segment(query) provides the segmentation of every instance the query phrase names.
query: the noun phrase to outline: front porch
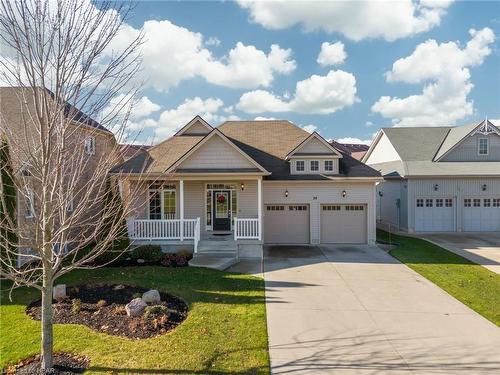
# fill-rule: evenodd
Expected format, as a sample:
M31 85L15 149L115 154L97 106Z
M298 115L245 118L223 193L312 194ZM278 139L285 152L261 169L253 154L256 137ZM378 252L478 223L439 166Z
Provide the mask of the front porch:
M225 255L229 254L238 260L241 253L246 257L262 257L262 178L249 180L245 179L226 181L206 181L188 179L152 181L139 180L130 182L128 193L133 195L134 203L134 215L127 220L128 234L133 244L156 244L168 251L172 249L189 247L193 249L194 256Z

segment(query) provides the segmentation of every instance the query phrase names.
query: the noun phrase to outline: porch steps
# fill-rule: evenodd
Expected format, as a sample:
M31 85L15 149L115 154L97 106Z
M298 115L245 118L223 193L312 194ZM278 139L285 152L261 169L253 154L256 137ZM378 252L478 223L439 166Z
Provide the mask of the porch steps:
M198 249L193 258L189 263L190 266L197 267L205 267L220 270L224 270L238 262L238 254L237 256L238 246L236 242L237 241L224 239L225 240L217 240L212 239L208 240L201 240L198 245Z

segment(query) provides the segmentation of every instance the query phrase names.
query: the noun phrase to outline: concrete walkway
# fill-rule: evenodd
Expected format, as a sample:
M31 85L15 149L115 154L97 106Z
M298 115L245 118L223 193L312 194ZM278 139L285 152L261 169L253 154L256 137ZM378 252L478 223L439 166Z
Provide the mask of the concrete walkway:
M465 233L450 233L422 234L421 237L434 243L444 248L485 267L494 272L500 275L500 232L490 232L472 233L469 232Z
M267 315L272 374L500 374L500 329L434 285L375 246L338 246L334 247L271 247L266 249L265 270Z

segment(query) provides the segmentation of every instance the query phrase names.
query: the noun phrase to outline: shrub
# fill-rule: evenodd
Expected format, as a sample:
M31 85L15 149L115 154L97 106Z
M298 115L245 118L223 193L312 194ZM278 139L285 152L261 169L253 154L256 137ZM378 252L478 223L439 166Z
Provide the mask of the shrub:
M98 301L96 305L99 309L105 306L106 306L107 302L104 300L102 299Z
M184 257L186 260L187 261L191 260L193 256L193 252L187 249L180 249L176 254L180 257Z
M146 308L143 316L144 321L152 321L157 318L161 316L167 316L168 318L169 313L169 309L166 307L162 305L153 305L155 306L150 306Z
M131 251L128 255L135 260L139 259L143 259L147 262L151 262L156 263L160 262L164 255L165 254L161 251L161 247L156 245L146 245L142 246L139 246Z
M78 314L81 310L81 300L79 299L73 299L72 301L72 305L71 310L74 314Z
M186 266L188 264L188 260L187 257L183 256L181 256L177 255L176 264L176 266L181 267Z
M140 298L142 298L142 294L138 292L136 294L135 292L132 296L133 299Z
M166 267L180 267L185 266L188 264L188 260L192 258L192 256L186 257L188 256L178 254L168 253L164 254L163 258L161 261L161 265L165 266Z

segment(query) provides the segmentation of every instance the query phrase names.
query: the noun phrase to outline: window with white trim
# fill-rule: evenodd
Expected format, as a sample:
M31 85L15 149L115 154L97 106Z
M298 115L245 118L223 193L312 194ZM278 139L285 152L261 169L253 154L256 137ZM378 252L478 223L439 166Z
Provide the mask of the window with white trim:
M478 155L488 155L489 151L489 139L487 138L479 138L478 141Z
M424 200L419 198L419 199L416 200L416 206L419 207L423 207L424 205Z
M318 171L319 169L319 161L317 160L311 160L310 163L310 170L313 171Z
M464 200L464 207L471 207L471 204L472 200L468 198L467 198L465 199Z
M29 190L28 188L26 196L25 214L25 218L33 218L34 214L34 197L33 192L30 188Z
M491 200L492 199L487 198L483 199L483 207L491 207Z
M439 198L437 199L436 200L436 207L443 207L443 199Z
M447 198L446 200L445 198L445 207L453 207L453 200L451 198Z
M96 142L95 137L91 136L86 136L84 142L85 152L90 155L95 155L96 149Z
M155 184L150 187L149 194L149 219L154 220L164 220L175 219L176 211L176 185L167 185Z
M493 207L500 207L500 198L494 198L493 201Z
M473 207L480 207L481 205L481 199L475 198L473 200Z
M333 171L333 160L325 160L324 163L324 170L327 171Z
M305 162L302 160L297 160L296 163L296 170L299 171L304 171L305 169Z
M433 199L426 199L425 202L425 206L428 207L433 207Z

